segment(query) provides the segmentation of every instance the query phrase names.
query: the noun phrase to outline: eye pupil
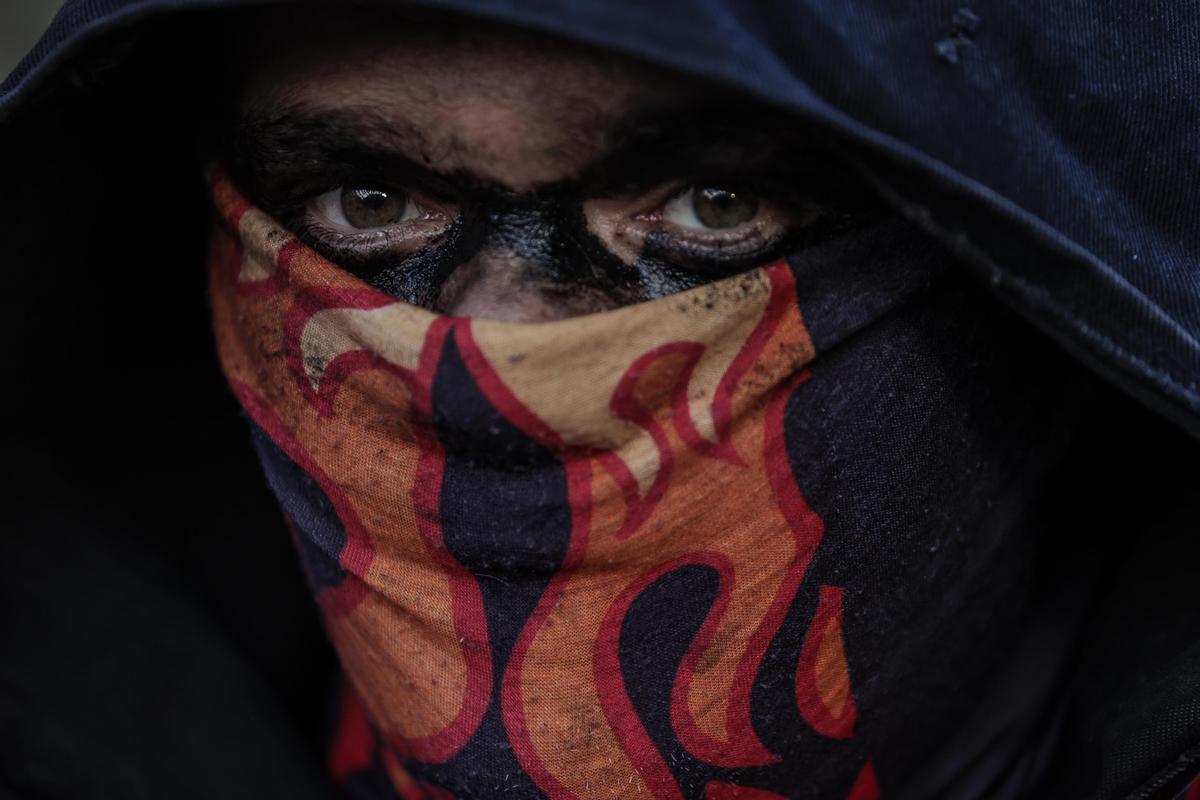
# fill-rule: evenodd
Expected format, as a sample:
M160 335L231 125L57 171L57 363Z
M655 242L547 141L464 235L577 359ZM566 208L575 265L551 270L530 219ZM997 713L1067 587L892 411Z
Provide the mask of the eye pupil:
M758 210L758 199L752 194L745 192L737 192L711 187L696 187L693 197L693 210L698 220L708 228L730 228L753 219Z
M347 222L357 228L365 229L382 227L396 223L403 219L408 203L408 198L404 193L372 188L346 187L341 192L341 209Z

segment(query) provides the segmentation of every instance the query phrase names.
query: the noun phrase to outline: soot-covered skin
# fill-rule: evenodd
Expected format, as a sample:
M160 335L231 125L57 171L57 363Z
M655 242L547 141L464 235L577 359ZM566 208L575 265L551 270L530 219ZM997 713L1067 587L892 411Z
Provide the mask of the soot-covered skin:
M269 14L239 30L244 38L232 43L235 108L219 138L231 171L248 196L331 261L399 299L446 314L526 321L571 317L671 294L770 262L800 247L855 229L881 214L872 194L828 144L771 109L697 81L614 55L524 32L341 10L334 16L315 10L284 20ZM354 224L346 206L347 190L371 192L396 218L367 226Z
M495 186L476 189L471 209L460 216L446 233L444 240L425 250L398 261L362 268L358 274L377 288L407 302L437 310L449 309L466 290L493 283L496 300L509 302L506 293L533 290L551 298L570 315L635 302L644 296L637 273L610 252L589 231L577 204L572 204L556 191L516 193ZM497 268L514 273L510 281L507 275L496 276Z

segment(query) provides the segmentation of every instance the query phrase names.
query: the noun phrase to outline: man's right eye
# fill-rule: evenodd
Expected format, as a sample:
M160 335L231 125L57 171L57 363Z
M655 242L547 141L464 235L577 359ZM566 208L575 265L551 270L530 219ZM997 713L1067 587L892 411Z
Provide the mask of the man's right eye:
M321 217L321 221L336 227L360 231L376 230L415 220L429 218L429 212L408 192L382 187L346 185L325 193L312 200L313 210Z
M431 245L446 233L459 214L456 208L416 192L385 185L348 183L304 201L299 227L302 237L334 262L362 263L367 260L405 258Z

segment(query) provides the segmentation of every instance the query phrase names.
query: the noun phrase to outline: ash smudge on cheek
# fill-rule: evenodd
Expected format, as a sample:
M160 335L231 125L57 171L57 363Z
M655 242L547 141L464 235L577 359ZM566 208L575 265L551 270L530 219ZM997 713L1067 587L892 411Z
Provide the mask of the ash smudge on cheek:
M470 219L460 219L452 226L441 242L405 258L379 266L374 264L356 265L352 264L340 265L377 289L410 304L436 311L445 286L458 272L460 266L470 260L480 247L480 230Z
M783 243L767 252L757 252L749 256L737 257L714 256L711 251L691 250L678 244L673 238L661 233L653 233L648 236L634 268L642 284L645 299L652 299L682 292L747 271L773 260L783 248Z

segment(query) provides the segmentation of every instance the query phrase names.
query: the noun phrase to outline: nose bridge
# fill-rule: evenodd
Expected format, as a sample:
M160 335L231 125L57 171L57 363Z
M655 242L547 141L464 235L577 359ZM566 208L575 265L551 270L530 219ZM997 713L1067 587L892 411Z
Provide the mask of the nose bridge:
M437 305L440 310L455 315L526 321L556 319L611 307L613 302L597 295L591 262L581 242L579 213L565 199L506 194L479 205L479 211L465 220L469 227L455 267L442 284Z
M542 279L565 279L573 270L563 243L569 238L565 229L568 223L566 210L561 202L553 199L519 196L497 198L487 212L484 232L476 259L502 261L510 267L521 268Z
M493 320L532 321L558 319L573 315L570 304L564 304L559 292L549 291L546 278L541 276L534 262L507 249L503 245L485 244L467 261L459 266L442 288L438 305L442 312L457 316L479 317Z

